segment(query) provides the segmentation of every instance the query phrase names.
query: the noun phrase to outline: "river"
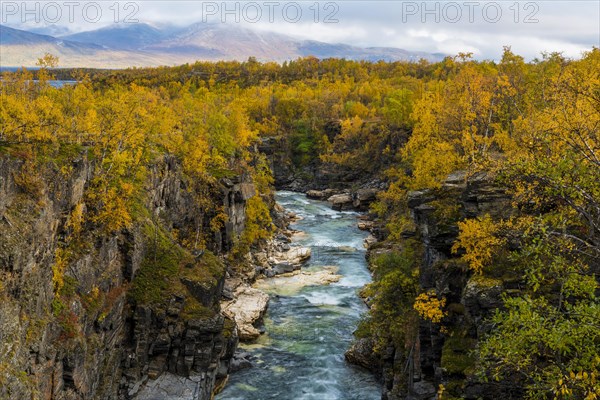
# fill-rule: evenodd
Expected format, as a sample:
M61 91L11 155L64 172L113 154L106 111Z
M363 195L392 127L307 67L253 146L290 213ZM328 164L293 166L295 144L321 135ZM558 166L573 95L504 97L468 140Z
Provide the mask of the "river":
M303 194L281 191L277 193L277 201L289 211L296 213L301 218L290 227L304 233L295 236L292 245L311 247L312 258L303 269L318 270L328 266L336 266L342 278L337 282L329 285L304 287L298 290L288 287L273 287L268 310L264 318L265 334L254 344L241 344L242 349L251 354L253 367L232 374L225 389L217 396L217 400L262 400L266 399L293 400L304 399L309 400L358 400L381 399L381 388L370 373L345 362L344 355L352 340L352 333L366 308L357 293L360 288L371 280L367 268L363 243L366 234L357 228L356 212L333 212L325 202L309 200Z

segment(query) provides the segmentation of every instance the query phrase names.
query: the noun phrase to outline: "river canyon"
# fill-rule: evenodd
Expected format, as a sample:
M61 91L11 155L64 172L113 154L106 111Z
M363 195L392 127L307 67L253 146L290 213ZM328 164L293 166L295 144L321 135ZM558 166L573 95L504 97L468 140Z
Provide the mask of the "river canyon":
M295 277L274 277L258 281L259 287L270 294L269 308L264 318L265 333L253 344L241 345L242 350L248 353L253 365L252 367L232 374L226 387L216 399L223 400L252 399L379 399L381 395L379 385L370 373L347 363L344 358L344 353L351 345L353 331L366 308L357 291L370 280L363 243L366 234L357 228L356 212L348 211L336 212L325 202L307 199L304 194L285 191L279 191L276 196L278 203L299 218L291 227L299 232L292 239L292 245L309 247L313 256L301 270L309 272L329 270L339 276L339 281L324 285L305 286Z

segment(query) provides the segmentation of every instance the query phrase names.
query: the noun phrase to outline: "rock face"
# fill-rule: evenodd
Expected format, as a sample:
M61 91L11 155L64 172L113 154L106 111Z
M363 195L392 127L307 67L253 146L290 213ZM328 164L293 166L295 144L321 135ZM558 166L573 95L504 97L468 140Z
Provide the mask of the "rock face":
M62 304L56 301L52 268L59 243L65 231L64 218L82 198L84 186L93 174L92 166L83 159L73 162L73 171L67 178L49 175L46 180L26 183L20 180L26 174L23 160L0 157L0 297L0 398L31 399L35 390L41 398L74 399L116 396L120 382L120 372L121 348L125 335L123 312L126 301L123 286L126 280L123 272L129 270L124 252L126 238L122 236L100 237L71 267L69 283L77 282L77 286L84 294L93 293L94 288L111 295L101 319L98 312L91 312L80 299L73 299L68 313L61 310ZM132 243L129 253L130 260L139 259L139 249ZM72 337L81 337L78 341L68 340Z
M83 156L73 161L67 174L49 166L37 175L27 172L25 161L0 155L0 319L0 398L31 399L35 391L40 399L130 399L138 393L148 379L158 378L165 372L191 379L197 399L209 399L217 386L225 380L238 338L235 323L222 315L218 309L225 276L223 262L215 256L209 264L199 253L195 262L176 283L177 288L159 302L146 305L134 300L129 291L132 281L138 277L150 252L141 226L134 225L129 229L112 234L104 234L91 225L84 227L86 247L66 255L60 250L69 232L67 218L77 205L85 202L85 191L94 175L94 164ZM206 211L199 210L174 158L167 157L155 163L147 186L147 208L166 232L198 227L208 233ZM228 225L208 241L208 248L217 254L230 248L245 224L244 202L255 192L252 184L242 177L236 180L224 181L216 195L228 217ZM68 268L57 270L58 257L68 257ZM162 398L149 387L144 393L145 398Z
M241 176L234 179L224 179L223 205L228 218L225 224L225 229L224 233L218 233L220 240L218 252L229 251L233 245L234 241L242 232L245 226L246 215L245 212L245 202L255 194L255 188L252 183L244 181L245 177Z
M208 386L204 381L206 375L194 375L187 378L169 373L165 373L156 379L149 381L136 397L137 400L155 400L159 399L180 400L198 400L208 398L201 392L202 388Z
M212 318L206 317L182 321L182 317L171 309L164 315L157 315L152 309L137 306L133 319L135 348L131 348L123 364L125 376L132 382L136 382L128 387L127 396L139 398L160 398L165 385L174 380L180 382L193 381L195 399L210 399L216 383L224 380L227 376L229 364L237 345L237 338L234 324L226 319L220 314L215 314ZM165 371L169 372L165 381L161 381L142 387L144 395L137 396L138 382L146 380L146 376L151 379L148 382L161 378Z
M501 295L506 288L506 283L499 279L482 278L467 271L458 259L458 255L452 254L451 249L458 234L457 222L465 218L471 218L488 214L492 217L508 216L511 211L509 198L504 189L495 185L492 178L482 173L468 178L464 172L456 172L449 177L439 190L428 190L409 192L408 202L417 232L404 232L403 236L420 238L424 251L420 266L419 283L421 292L432 289L446 297L449 311L447 329L451 329L455 336L450 337L442 333L437 326L422 321L418 329L418 340L410 356L402 349L396 349L391 345L377 360L372 358L372 350L367 339L359 339L345 356L349 361L370 369L382 377L383 399L429 399L434 397L440 384L445 385L450 396L467 399L488 398L499 396L492 385L486 386L467 378L467 367L474 365L468 353L476 344L478 338L487 331L481 322L502 304ZM370 253L390 251L383 247Z

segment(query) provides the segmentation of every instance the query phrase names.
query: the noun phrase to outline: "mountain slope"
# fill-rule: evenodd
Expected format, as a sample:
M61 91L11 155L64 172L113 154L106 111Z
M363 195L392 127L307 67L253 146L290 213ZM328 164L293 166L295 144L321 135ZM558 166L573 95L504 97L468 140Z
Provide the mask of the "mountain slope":
M31 67L36 65L37 60L47 52L59 57L59 66L64 67L126 68L132 66L143 66L173 64L177 62L159 54L155 55L149 53L131 52L123 50L109 50L100 45L93 43L81 43L45 35L41 35L0 25L0 66L4 67L17 66Z
M305 41L277 33L249 29L244 27L222 24L196 23L185 28L157 27L146 24L115 25L96 30L67 35L59 38L47 35L42 35L0 25L0 46L1 66L33 66L38 58L47 52L59 56L61 67L81 67L120 68L132 66L150 66L183 64L200 60L244 60L255 56L258 60L280 62L307 56L322 58L344 58L356 60L416 61L422 58L432 61L440 60L443 55L420 52L412 52L395 48L362 48L345 44L333 44L315 41Z
M0 45L4 47L5 46L17 45L22 46L39 46L43 45L54 46L67 49L71 49L75 51L92 51L101 49L101 46L93 43L79 43L66 40L47 35L32 33L27 31L15 29L6 26L0 25Z
M161 42L149 47L150 50L195 55L195 51L208 51L222 59L231 59L244 60L251 56L264 60L274 60L279 61L296 58L300 56L296 50L293 38L270 32L254 31L246 28L221 24L214 24L196 23L181 32L168 38Z
M125 50L137 50L160 41L167 37L168 33L147 24L139 23L141 24L127 24L111 26L92 31L82 32L63 36L63 38L71 41L83 43L95 43L110 49Z

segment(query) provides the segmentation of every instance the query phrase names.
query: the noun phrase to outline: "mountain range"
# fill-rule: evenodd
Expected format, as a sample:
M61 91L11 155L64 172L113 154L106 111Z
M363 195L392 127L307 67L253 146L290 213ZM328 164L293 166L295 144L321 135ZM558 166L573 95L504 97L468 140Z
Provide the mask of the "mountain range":
M59 57L59 67L80 67L117 68L183 64L201 60L245 60L252 56L261 61L285 61L307 56L322 58L341 58L374 61L417 61L422 58L431 61L443 59L444 54L407 51L402 49L386 47L360 47L338 43L334 44L309 40L302 40L278 33L251 29L240 26L214 23L197 23L186 27L158 26L142 23L109 26L95 30L76 33L71 33L60 27L52 27L24 30L0 25L0 63L2 67L34 66L37 60L47 52Z

